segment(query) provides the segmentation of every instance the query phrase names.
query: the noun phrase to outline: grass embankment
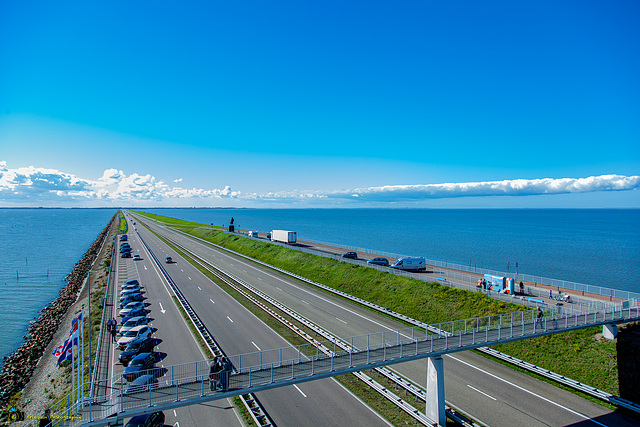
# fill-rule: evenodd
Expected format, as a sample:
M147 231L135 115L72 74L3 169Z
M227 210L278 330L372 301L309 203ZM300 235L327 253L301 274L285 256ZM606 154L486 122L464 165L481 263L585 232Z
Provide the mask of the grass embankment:
M483 294L456 289L435 283L428 283L308 254L276 245L219 232L214 227L140 212L142 214L165 223L179 226L180 230L334 288L362 298L427 323L436 323L521 310L522 306L490 299ZM601 328L590 328L584 330L525 340L497 346L498 350L614 394L619 394L616 343L601 339Z

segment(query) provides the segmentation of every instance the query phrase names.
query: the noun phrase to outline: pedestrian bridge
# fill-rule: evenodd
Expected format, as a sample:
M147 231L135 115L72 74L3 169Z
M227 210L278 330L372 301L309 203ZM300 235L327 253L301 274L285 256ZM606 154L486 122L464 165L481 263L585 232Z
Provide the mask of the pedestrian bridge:
M617 324L640 320L640 307L627 305L605 310L576 313L549 313L537 321L534 310L432 325L427 330L415 327L351 337L345 339L230 356L233 367L227 391L211 391L209 385L209 360L165 367L158 381L135 392L127 391L128 383L119 375L93 386L101 387L103 392L94 394L95 398L56 411L56 420L62 420L57 425L76 425L97 426L116 425L126 418L140 414L186 406L270 389L418 359L429 359L429 380L438 384L427 385L427 395L436 399L435 404L427 402L427 417L430 405L435 408L430 417L440 423L439 406L444 413L444 388L440 397L439 384L442 384L442 355L476 348L596 326Z

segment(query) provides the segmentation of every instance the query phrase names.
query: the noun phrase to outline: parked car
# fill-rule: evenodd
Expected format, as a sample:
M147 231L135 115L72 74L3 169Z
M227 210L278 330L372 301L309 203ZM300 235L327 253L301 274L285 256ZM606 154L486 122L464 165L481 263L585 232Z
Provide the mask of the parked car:
M134 327L147 324L150 320L144 316L138 316L136 317L130 318L130 319L123 323L119 331L120 334L125 335L123 334Z
M123 324L127 321L134 317L146 316L147 312L149 311L144 308L138 308L140 309L135 309L131 311L125 316L121 319L121 324Z
M134 256L133 254L133 259L134 261L138 261L142 259L141 258L139 254L135 254Z
M172 262L172 258L171 256L167 256L166 259L166 263L172 263L173 261Z
M342 255L342 258L354 259L358 259L357 253L355 252L347 252Z
M125 295L137 293L141 293L142 291L141 287L138 285L128 285L127 287L122 289L120 293L121 297Z
M151 328L147 325L142 325L132 328L123 335L117 342L117 347L121 350L123 350L129 342L135 339L139 338L150 337L152 333Z
M131 258L131 252L124 252L121 254L121 258Z
M120 241L127 241L128 238L126 234L124 234L120 236Z
M122 309L120 310L119 315L120 317L124 317L128 315L132 311L138 309L144 309L145 307L144 303L139 301L137 302L132 302L128 304Z
M165 420L165 416L162 411L158 411L150 414L141 415L133 417L124 427L163 427Z
M128 251L131 251L131 247L127 244L125 245L121 245L119 249L120 253Z
M134 280L129 280L125 282L122 286L134 285L138 285L140 284L138 280L132 279Z
M367 264L379 265L384 266L388 266L389 264L389 260L383 257L377 257L367 261Z
M137 293L135 294L127 295L125 298L120 301L120 308L123 309L128 303L143 301L144 297L141 293Z
M137 355L144 352L151 352L155 346L156 340L153 338L149 337L145 338L136 339L128 343L125 348L119 356L119 361L126 367L131 360L131 359Z
M140 392L145 391L148 389L151 389L157 386L158 381L155 374L146 374L140 376L131 382L127 388L124 393L127 394ZM137 426L139 424L133 424Z
M156 358L154 353L150 352L141 353L132 358L128 365L125 369L123 373L123 377L128 381L132 381L143 374L148 374L146 371L153 368L155 366Z

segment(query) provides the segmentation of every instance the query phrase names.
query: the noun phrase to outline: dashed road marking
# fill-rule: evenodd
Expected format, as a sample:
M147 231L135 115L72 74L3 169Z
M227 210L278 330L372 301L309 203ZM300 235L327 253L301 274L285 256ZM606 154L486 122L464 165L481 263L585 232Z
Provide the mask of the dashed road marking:
M233 320L228 316L226 316L229 321L233 323Z
M497 400L497 399L491 396L486 393L485 393L470 385L466 385L470 388L477 392L486 396L495 401Z
M294 387L302 394L302 396L306 398L307 397L305 393L302 392L300 388L296 385L294 383Z
M347 324L347 322L337 317L336 318L337 320L342 322L346 324Z
M255 346L258 351L262 351L261 350L255 343L255 342L252 341L251 343Z

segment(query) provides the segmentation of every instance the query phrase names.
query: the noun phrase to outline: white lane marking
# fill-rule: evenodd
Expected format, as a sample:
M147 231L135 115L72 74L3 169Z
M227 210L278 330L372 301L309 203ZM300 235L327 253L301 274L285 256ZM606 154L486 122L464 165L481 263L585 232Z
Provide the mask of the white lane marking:
M262 273L279 281L285 283L289 286L314 297L348 312L372 323L388 330L395 330L395 329L383 324L376 321L366 316L349 309L346 307L315 294L308 290L296 285L290 283L280 277L278 277L266 272L262 272ZM410 336L403 334L399 334L406 338L411 338ZM276 286L278 290L282 291L282 289Z
M449 357L472 368L484 373L494 378L541 399L558 407L576 415L584 419L604 427L609 427L604 424L598 422L585 415L566 407L546 398L524 388L516 384L510 382L496 375L486 371L471 364L463 361L451 355L446 355Z
M300 300L301 302L306 304L309 305L309 303L308 302L304 300Z
M210 300L214 305L215 303L211 298Z
M147 266L145 265L144 264L144 269L147 270Z
M293 384L296 389L301 393L303 397L307 398L306 394L302 392L298 386L294 384Z
M336 318L337 320L342 322L346 324L347 324L347 322L337 317Z
M258 280L261 280L262 282L263 279L259 277L258 276Z
M160 303L158 303L160 307L161 312L164 314L166 311L162 306L162 304Z
M191 280L192 280L191 277L188 276L188 279Z
M200 286L197 287L199 288L197 289L202 290Z
M182 270L181 268L181 272L184 272L183 268Z
M243 269L242 271L245 273L247 273L247 271Z
M226 316L229 321L233 323L233 320L228 316Z
M175 409L172 411L174 412L174 416L177 417L177 414Z
M255 346L258 351L262 351L261 350L255 343L255 342L252 341L251 343Z
M484 395L495 401L497 400L497 399L491 396L486 393L485 393L470 385L467 385L467 387L468 387L479 393Z

